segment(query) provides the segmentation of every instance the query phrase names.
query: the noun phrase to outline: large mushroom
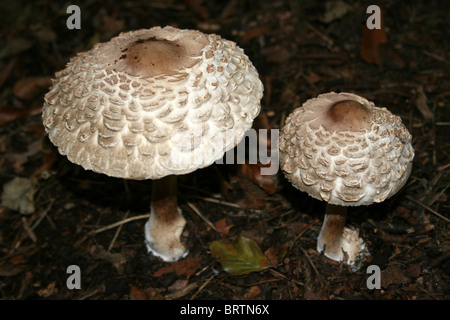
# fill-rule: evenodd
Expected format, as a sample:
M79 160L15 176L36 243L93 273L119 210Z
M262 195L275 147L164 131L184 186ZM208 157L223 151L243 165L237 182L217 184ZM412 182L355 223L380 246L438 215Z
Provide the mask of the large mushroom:
M332 260L344 261L356 270L369 253L366 244L360 236L358 230L345 227L347 207L365 205L381 202L395 194L406 183L411 171L414 152L411 143L411 136L399 117L394 115L385 108L377 107L366 99L351 93L338 93L330 92L309 100L290 114L280 134L280 166L288 180L297 188L315 198L327 202L324 221L317 242L317 250Z
M149 251L166 261L175 261L185 256L188 251L181 241L180 236L186 222L177 204L177 175L186 174L210 165L239 143L259 112L263 89L257 71L243 51L233 42L214 34L209 35L193 30L184 30L172 27L154 28L122 33L108 42L95 45L91 50L79 54L71 59L64 70L57 72L50 91L46 95L43 110L43 122L51 142L72 162L80 165L85 169L115 177L140 180L153 179L150 216L145 228L145 241Z

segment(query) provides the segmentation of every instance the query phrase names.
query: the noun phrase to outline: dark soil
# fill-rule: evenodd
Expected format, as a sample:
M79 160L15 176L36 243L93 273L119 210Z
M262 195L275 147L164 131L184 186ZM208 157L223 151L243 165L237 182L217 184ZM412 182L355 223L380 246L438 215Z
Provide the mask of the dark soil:
M33 213L23 214L6 206L0 206L0 299L31 299L160 299L261 299L276 300L347 299L444 300L450 298L450 206L448 189L450 182L450 51L448 18L449 6L446 1L383 1L379 3L384 15L384 26L379 33L364 34L368 2L345 0L344 15L329 6L337 1L162 1L86 1L81 6L81 30L68 30L66 8L58 1L22 1L1 3L0 75L0 186L19 176L33 182ZM293 188L280 172L262 182L254 165L214 165L179 178L179 203L187 222L182 238L191 251L187 258L172 265L146 253L143 230L146 219L134 220L106 230L102 228L131 217L149 213L151 181L127 181L85 171L62 156L49 141L42 125L41 110L51 77L65 66L70 57L124 31L153 27L158 25L197 29L235 41L243 48L257 69L265 87L261 113L254 125L260 128L279 129L287 115L308 99L329 91L357 93L400 116L412 135L415 154L413 171L407 184L398 194L382 203L350 210L349 223L360 227L373 255L354 273L346 265L331 261L316 252L316 241L326 205ZM233 242L240 235L255 241L268 258L272 268L239 276L225 272L219 262L212 257L209 246L212 241ZM368 265L377 265L381 271L381 289L368 289ZM78 265L81 271L81 289L69 289L67 267ZM195 208L220 230L216 231L196 213Z

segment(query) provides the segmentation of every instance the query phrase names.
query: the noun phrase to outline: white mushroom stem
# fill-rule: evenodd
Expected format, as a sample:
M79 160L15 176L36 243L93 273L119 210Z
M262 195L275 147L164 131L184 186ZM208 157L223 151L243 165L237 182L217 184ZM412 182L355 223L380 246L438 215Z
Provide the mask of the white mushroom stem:
M327 204L326 209L324 220L320 233L318 237L317 246L317 250L320 252L324 252L324 255L331 259L339 261L343 261L342 240L342 235L344 230L347 213L347 207Z
M177 205L177 177L174 175L170 175L163 178L153 181L152 189L151 208L150 217L145 227L145 235L148 251L159 257L165 261L176 261L186 256L188 251L181 242L180 238L186 222Z
M352 229L345 227L347 212L347 207L327 204L324 220L317 242L317 250L324 253L325 256L336 261L344 261L355 270L358 269L363 258L369 255L366 246L357 229Z

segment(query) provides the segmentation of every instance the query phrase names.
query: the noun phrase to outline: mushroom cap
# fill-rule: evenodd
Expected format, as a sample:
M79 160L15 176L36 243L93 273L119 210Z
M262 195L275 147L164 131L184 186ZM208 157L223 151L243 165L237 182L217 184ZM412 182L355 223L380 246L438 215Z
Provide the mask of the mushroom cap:
M411 143L411 136L399 117L384 108L377 107L366 99L355 94L330 92L309 100L290 114L280 134L280 165L287 179L297 188L315 198L335 205L348 206L368 205L374 202L381 202L394 194L406 183L411 171L414 152Z
M214 34L209 35L193 30L183 30L168 26L164 28L156 27L123 33L106 43L99 43L90 50L79 54L71 59L64 70L57 72L50 91L46 94L43 110L43 123L52 143L57 146L60 153L67 156L70 161L80 165L85 169L115 177L134 179L155 179L174 174L185 174L210 165L239 143L259 112L263 89L257 71L243 51L233 42Z

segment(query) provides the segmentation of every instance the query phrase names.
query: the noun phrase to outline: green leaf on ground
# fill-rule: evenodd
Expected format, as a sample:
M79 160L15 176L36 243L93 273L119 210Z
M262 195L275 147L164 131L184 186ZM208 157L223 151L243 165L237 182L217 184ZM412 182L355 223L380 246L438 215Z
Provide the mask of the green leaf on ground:
M226 243L219 241L210 242L210 249L213 257L221 263L224 270L233 275L241 275L263 270L269 267L269 263L266 257L258 246L255 241L241 236L233 243Z

